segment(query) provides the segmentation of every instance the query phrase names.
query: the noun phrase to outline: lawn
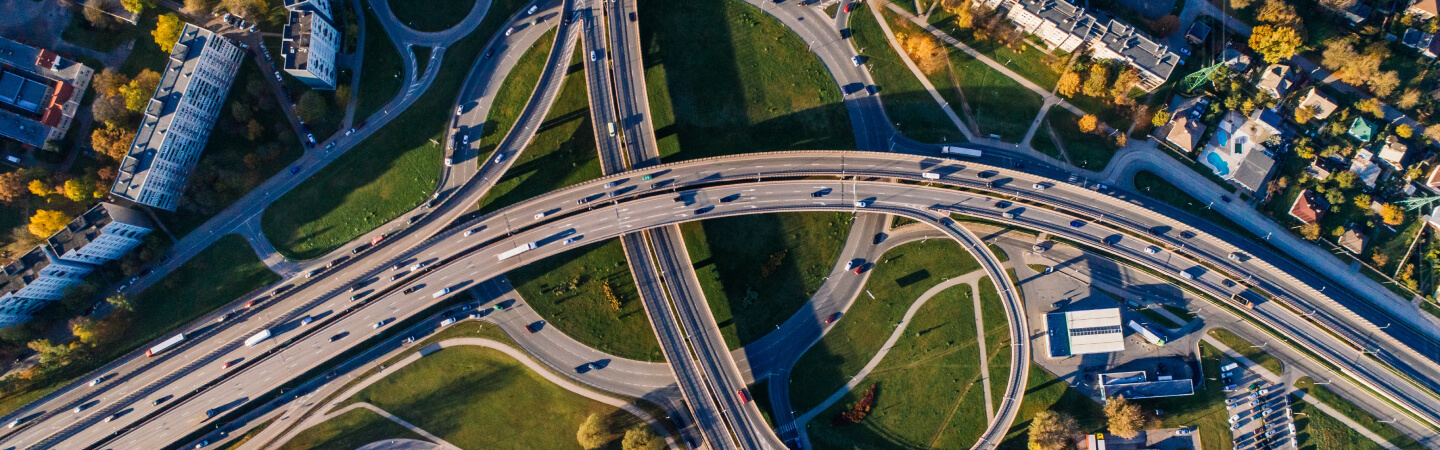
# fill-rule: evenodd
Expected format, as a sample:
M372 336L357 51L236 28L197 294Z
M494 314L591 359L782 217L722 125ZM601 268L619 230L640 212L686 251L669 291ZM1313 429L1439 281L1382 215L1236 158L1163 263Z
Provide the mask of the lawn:
M982 135L997 134L1006 142L1021 142L1043 104L1042 96L959 49L947 48L949 64L946 70L926 75L940 94L961 116L972 119ZM899 34L916 35L927 33L912 22L896 14L889 13L887 8L886 18L892 30ZM968 116L959 110L968 104Z
M358 96L354 119L356 123L366 119L399 94L405 65L400 53L378 20L373 9L367 4L364 9L365 30L363 46L364 50L358 89L353 90ZM497 13L497 7L492 7L485 17L488 19ZM417 2L432 6L434 2ZM508 14L508 11L502 11L497 14ZM462 60L474 56L462 56ZM417 66L418 70L423 70L423 66Z
M640 0L639 9L648 13L639 15L646 83L653 123L661 157L670 162L723 155L781 150L856 149L849 116L842 102L841 93L830 74L800 38L774 18L755 7L736 0Z
M456 95L485 42L503 23L516 0L505 5L495 4L476 31L452 45L433 83L417 101L387 125L266 208L261 225L267 237L286 258L303 260L317 257L409 211L429 197L437 184L441 171L443 142Z
M626 262L623 247L618 238L582 246L529 264L509 272L507 276L529 305L558 330L586 345L619 357L655 362L664 361L664 356L639 297L632 275ZM605 292L607 285L619 303L619 309L614 307Z
M869 8L862 5L850 14L853 45L859 50L860 56L867 66L878 90L887 116L897 127L901 133L917 141L933 143L965 141L963 135L921 83L909 69L904 60L890 45L879 23Z
M424 438L400 425L370 410L356 409L337 416L303 431L278 448L282 450L351 450L376 441L391 439L409 439L425 441Z
M1011 365L1010 321L997 290L989 278L985 277L980 280L978 284L983 326L984 327L991 384L991 399L998 409L1004 396L1009 380Z
M433 32L444 31L457 25L468 15L475 5L476 0L419 1L412 0L387 0L391 11L399 21L412 29L423 32Z
M1135 173L1133 180L1133 185L1136 191L1146 196L1187 212L1201 219L1223 227L1241 236L1252 236L1253 234L1229 218L1215 210L1207 207L1208 203L1200 201L1153 172L1141 170Z
M282 109L275 103L271 87L255 62L247 57L232 85L221 113L217 119L199 161L190 176L176 212L153 210L171 232L179 237L187 234L301 157L304 150ZM250 119L261 125L262 131L254 140L249 139L247 126ZM249 105L249 118L235 115L235 104Z
M1080 391L1072 388L1064 381L1032 362L1029 362L1028 382L1015 421L998 448L1006 450L1027 450L1029 420L1039 412L1046 410L1064 412L1077 420L1082 432L1090 433L1103 430L1105 426L1102 405L1087 397Z
M971 285L958 285L940 292L920 308L904 334L876 368L854 389L808 424L810 438L817 449L884 448L966 448L973 444L986 427L987 418L977 343ZM873 384L877 387L871 414L858 424L836 426L831 420L858 402ZM847 317L851 320L876 321L879 317Z
M480 203L481 213L487 213L551 191L597 178L602 175L588 103L588 97L581 49L577 47L562 87L552 107L529 146L517 156L513 164Z
M549 30L536 41L535 46L527 50L521 55L496 92L485 122L481 125L481 135L475 144L478 151L475 165L483 163L509 132L528 103L544 69L546 61L554 42L555 30ZM517 170L512 166L511 171Z
M173 329L190 322L258 288L279 282L283 279L264 266L248 243L240 235L230 234L222 237L172 272L134 297L136 308L131 324L124 336L113 350L118 354L170 333Z
M345 403L366 402L383 409L461 448L574 448L577 427L591 413L610 417L617 423L616 430L622 430L639 423L638 419L616 408L596 402L556 386L518 361L494 349L471 346L462 346L442 349L404 367L360 391ZM504 426L517 423L517 412L528 418L523 426Z
M1385 448L1366 437L1339 420L1315 408L1309 403L1297 396L1291 395L1292 410L1296 415L1294 422L1296 429L1295 437L1300 449L1323 450L1380 450Z
M244 434L222 447L217 447L217 450L235 450L240 448L274 422L274 419L270 419L256 426L251 428Z
M1153 309L1148 308L1144 308L1137 311L1148 320L1157 324L1164 328L1173 329L1181 328L1184 324L1176 323L1175 321Z
M1198 317L1192 312L1185 308L1173 305L1163 304L1162 307L1176 316L1184 319L1187 323L1196 319Z
M1318 401L1327 405L1398 447L1405 450L1425 448L1424 446L1408 435L1388 424L1382 422L1350 401L1340 397L1324 386L1314 384L1313 380L1308 377L1302 377L1295 382L1295 387ZM1366 438L1366 442L1374 443ZM1343 426L1340 428L1349 429Z
M755 341L770 332L798 311L819 288L833 267L848 236L851 220L849 213L827 212L806 212L751 215L719 218L681 224L682 235L701 287L728 347L736 349Z
M1223 344L1276 375L1283 375L1284 363L1270 355L1261 348L1256 346L1230 331L1223 328L1213 328L1206 333L1218 340Z
M152 40L150 30L154 29L158 14L152 10L139 18L139 25L131 25L127 23L111 20L114 25L104 30L91 27L78 8L70 11L72 16L66 27L61 33L61 38L66 42L104 53L112 52L133 39L137 40L137 46L140 40ZM104 67L91 66L97 73Z
M1116 153L1116 149L1110 139L1099 134L1081 132L1078 126L1079 117L1062 108L1052 108L1045 119L1058 138L1062 139L1060 144L1069 158L1070 162L1078 167L1098 172L1102 171Z
M1069 60L1069 54L1052 55L1029 44L1015 44L1018 49L996 44L976 38L970 30L962 30L958 26L954 15L943 8L935 8L927 19L934 27L957 39L1010 70L1048 91L1054 88L1061 74L1055 68ZM974 22L979 23L981 18L977 16ZM1034 119L1030 117L1026 123Z
M804 381L792 385L791 396L796 411L807 411L818 405L862 369L881 347L905 312L925 291L943 281L979 269L978 262L955 241L937 239L905 244L888 251L875 266L865 286L865 290L875 295L874 299L862 294L834 328L804 354L796 364L791 379ZM968 324L973 331L973 317Z
M1062 156L1059 149L1050 137L1051 128L1047 121L1043 121L1030 142L1031 147L1044 154L1055 158L1062 161L1068 162L1068 160Z

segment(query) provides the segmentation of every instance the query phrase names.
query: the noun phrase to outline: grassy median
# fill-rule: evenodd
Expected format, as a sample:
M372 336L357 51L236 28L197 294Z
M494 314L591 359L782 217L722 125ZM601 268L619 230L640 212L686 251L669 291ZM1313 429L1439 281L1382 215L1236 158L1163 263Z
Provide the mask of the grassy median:
M792 384L791 398L798 415L814 408L857 374L880 349L911 305L927 290L945 280L979 269L978 263L956 242L946 239L934 239L929 241L908 243L890 250L874 266L864 289L875 297L862 293L833 329L803 355L796 364L790 380L804 381ZM973 337L975 329L972 312L967 325ZM967 286L965 298L970 299ZM915 333L926 328L914 328ZM966 309L973 310L973 303Z
M435 32L447 30L460 24L462 19L466 18L476 4L476 0L455 0L433 1L401 0L387 0L391 11L401 23L414 30L425 32Z
M667 162L722 155L780 150L815 149L852 149L856 147L849 117L834 79L802 40L780 22L759 9L737 0L641 0L639 18L647 90L660 154Z
M1058 143L1063 148L1069 162L1081 168L1097 172L1103 171L1117 151L1111 140L1105 136L1094 132L1089 133L1080 131L1078 122L1080 117L1063 108L1051 108L1045 119L1058 138L1062 141ZM1041 139L1038 133L1035 139Z
M426 441L421 436L375 412L364 409L355 409L339 415L305 430L278 448L282 450L349 450L361 447L372 442L389 439L408 439Z
M1223 328L1212 328L1206 333L1228 347L1244 356L1252 362L1264 368L1277 376L1283 375L1284 364L1261 348L1228 330Z
M481 134L474 145L477 149L476 165L480 164L488 158L510 131L528 103L544 69L547 58L553 46L556 30L550 30L543 34L536 42L534 46L524 52L516 62L495 94L485 122L481 126Z
M1008 384L1011 367L1011 346L1010 321L996 287L987 276L979 281L978 285L983 325L985 332L989 372L991 379L991 396L993 404L998 408L1002 401Z
M940 292L921 307L901 338L875 369L854 389L808 424L811 438L818 448L964 448L973 444L987 425L985 394L982 383L971 285L958 285ZM876 393L871 415L858 424L837 426L831 420L858 402L874 384ZM878 319L866 317L849 317L855 320Z
M365 29L361 69L358 89L354 89L354 94L358 95L354 119L355 124L365 120L399 94L406 63L400 53L370 6L366 3L364 10Z
M796 313L819 288L832 269L848 236L851 222L849 213L814 212L768 214L728 217L681 224L682 235L701 287L728 347L734 350L761 338Z
M548 192L598 178L602 175L589 108L586 82L581 49L577 46L561 88L550 111L540 126L531 144L524 150L480 203L480 213L487 213Z
M315 258L404 214L428 198L437 186L442 167L442 146L456 96L486 41L501 25L518 0L494 4L478 29L448 48L443 62L432 84L417 101L384 127L266 208L262 221L262 227L268 239L287 258L301 260Z
M1368 430L1385 439L1391 444L1403 450L1418 450L1426 447L1414 439L1387 423L1382 422L1373 415L1348 400L1342 398L1322 385L1316 385L1311 377L1301 377L1295 383L1295 388L1305 393L1310 398L1329 406ZM1338 437L1358 433L1334 419L1336 427L1318 420L1312 420L1308 429L1297 419L1297 427L1301 428L1300 446L1304 448L1307 441L1306 434L1311 438L1316 439L1317 448L1349 448L1347 447L1325 447L1324 442L1346 442ZM1312 416L1318 416L1324 414L1317 411L1305 411ZM1361 438L1365 443L1374 444L1372 440ZM1296 402L1301 403L1306 400L1301 399ZM1297 408L1295 412L1303 412Z
M576 430L590 413L612 417L619 431L639 423L639 419L614 407L593 401L555 385L523 364L498 350L475 346L459 346L441 349L403 367L359 392L346 402L365 402L376 406L462 448L573 448L576 444Z
M507 276L528 304L558 330L586 345L618 357L649 361L664 361L664 356L642 305L619 238L582 246L529 264L509 272Z

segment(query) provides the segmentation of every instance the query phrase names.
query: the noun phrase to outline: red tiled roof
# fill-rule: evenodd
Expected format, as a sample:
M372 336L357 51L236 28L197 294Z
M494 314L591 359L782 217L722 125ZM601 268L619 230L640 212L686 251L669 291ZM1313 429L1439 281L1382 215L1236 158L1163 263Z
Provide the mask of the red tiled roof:
M54 51L47 49L40 49L35 64L40 67L52 69L57 59L57 55Z
M1317 196L1313 191L1305 190L1297 198L1290 209L1289 214L1305 223L1313 223L1323 218L1327 206L1324 205L1325 201Z

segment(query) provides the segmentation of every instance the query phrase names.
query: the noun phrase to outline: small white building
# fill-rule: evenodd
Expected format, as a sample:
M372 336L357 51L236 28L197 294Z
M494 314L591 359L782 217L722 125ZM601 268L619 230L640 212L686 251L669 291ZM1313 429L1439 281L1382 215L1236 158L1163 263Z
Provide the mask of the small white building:
M1050 350L1050 357L1057 358L1087 354L1120 352L1124 350L1124 331L1119 308L1102 309L1051 313L1047 314L1047 339Z

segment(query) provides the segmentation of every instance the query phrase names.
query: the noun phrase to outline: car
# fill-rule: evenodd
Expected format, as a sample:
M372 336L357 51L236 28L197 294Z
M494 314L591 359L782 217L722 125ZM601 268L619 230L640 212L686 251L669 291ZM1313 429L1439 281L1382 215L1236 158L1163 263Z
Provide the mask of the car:
M647 174L642 177L642 181L647 181L652 179L653 177L654 179L654 174Z
M563 245L568 245L574 242L578 241L579 237L573 237L567 239L562 242Z
M501 152L496 152L495 162L503 162L506 158L506 154L505 154Z
M1269 408L1264 408L1262 411L1262 415L1266 416L1270 415L1273 411L1273 409Z
M417 288L412 286L413 287L408 287L401 292L404 294L410 294L416 291Z
M862 208L867 207L869 203L864 201L856 201L855 203L854 201L854 206L858 208Z
M841 312L836 312L826 318L825 323L826 325L831 324L835 322L841 316Z
M1057 301L1052 303L1052 307L1055 308L1059 308L1063 307L1066 303L1065 299L1060 301Z
M1231 431L1236 430L1241 427L1241 424L1239 423L1235 423L1230 426Z
M545 212L541 212L541 213L536 214L532 217L536 220L539 220L544 218L549 213Z
M866 85L865 88L867 95L873 95L877 93L878 91L878 87L874 85Z
M381 321L375 322L372 326L373 329L377 329L382 326L386 324L384 320Z
M1261 403L1260 400L1256 399L1252 399L1246 404L1251 407L1257 406Z
M229 361L226 362L222 364L222 369L226 369L230 368L233 364L233 362Z
M1228 420L1232 424L1237 422L1240 418L1241 417L1237 414L1235 415L1231 415Z
M635 12L630 12L628 15L629 19L631 22L635 22L638 20L637 13Z
M360 299L364 297L364 295L362 294L355 294L350 297L350 301L355 301Z
M858 67L862 65L862 61L859 55L852 57L852 62L854 66Z
M1025 168L1025 164L1022 162L1018 161L1013 164L1013 168L1021 169Z
M277 72L279 71L275 72L275 77L277 80L278 81L283 81L279 72Z
M414 271L425 267L429 264L425 262L418 262L410 267L410 270Z
M1077 219L1070 221L1069 224L1071 227L1080 228L1084 226L1085 222L1081 220Z
M544 321L537 321L526 325L526 330L531 333L535 333L539 331L543 327Z
M461 145L464 146L468 146L468 134L465 134L461 135Z
M821 197L825 195L823 191L818 191L816 192L812 192L811 196L813 197L811 198L817 198Z
M865 266L861 265L856 267L852 271L857 274L861 274L863 270L864 267Z
M597 55L598 57L597 51L593 50L590 53L590 60L593 62L597 61Z
M1148 254L1157 254L1160 250L1158 247L1154 246L1149 246L1144 250Z
M612 182L607 182L604 186L604 188L613 188L618 183L615 181L610 181Z
M233 317L235 313L233 312L229 312L225 314L224 314L217 318L217 323L223 322Z
M855 267L855 263L852 259L851 261L847 261L844 270L850 270Z
M860 83L855 83L849 84L842 85L842 93L845 95L849 95L859 91L860 87L855 86Z
M305 317L301 319L300 325L305 326L313 322L314 318L311 316L305 316Z
M487 58L487 59L493 56L493 55L495 51L492 47L492 49L487 50L483 57L483 58Z
M1250 391L1256 391L1260 389L1260 383L1256 382L1251 384L1246 388Z
M194 447L195 449L199 449L208 446L211 442L207 440L203 440L197 443L196 443Z
M247 309L252 307L256 305L258 301L251 301L246 303L246 304L242 307Z
M1227 391L1231 391L1237 389L1237 386L1233 384L1229 384L1229 385L1224 386L1224 390Z
M1053 266L1049 266L1044 269L1043 274L1049 274L1053 272L1054 268Z
M1192 52L1187 48L1181 46L1180 51L1183 55L1189 56Z
M588 202L589 200L588 196L587 198L581 198L577 200L577 204L584 204Z
M1190 434L1191 430L1188 428L1181 428L1177 430L1176 430L1175 434L1179 436L1185 436Z
M410 336L402 340L402 343L409 344L409 343L413 343L416 339L414 336Z
M851 3L847 3L844 7L844 11L845 13L849 13L853 11L857 3L853 2L849 2Z
M538 5L535 5L530 7L527 11L527 15L533 14L538 11Z
M96 386L102 382L108 377L105 376L99 376L91 381L88 386Z
M1036 190L1042 190L1047 189L1045 185L1041 183L1036 183L1032 185L1032 188Z
M462 236L467 237L475 233L478 229L479 228L475 229L471 229L464 232Z
M1259 392L1259 394L1263 396L1268 394L1268 389L1266 388L1261 388L1258 392Z
M1228 196L1223 195L1220 197L1222 201L1226 203L1230 203L1231 201L1230 197Z
M344 334L336 334L338 335L334 335L329 338L329 342L334 342L344 337Z
M453 165L453 159L449 157L448 157L444 159L444 165L448 167Z
M389 279L389 281L395 281L402 277L403 274L394 274L396 275L392 275Z
M345 135L347 137L352 135L356 130L353 128L346 130Z
M513 27L511 27L506 30L505 35L505 36L509 37L508 36L512 35L515 30L515 28Z

